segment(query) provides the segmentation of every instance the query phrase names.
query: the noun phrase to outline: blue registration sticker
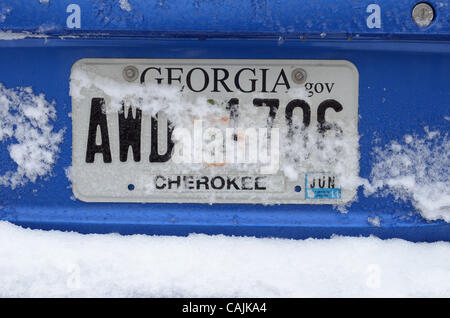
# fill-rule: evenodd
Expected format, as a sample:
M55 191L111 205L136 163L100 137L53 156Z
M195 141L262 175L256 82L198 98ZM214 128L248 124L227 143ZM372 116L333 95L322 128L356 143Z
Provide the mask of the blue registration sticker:
M326 172L315 172L311 173L305 173L305 199L341 199L341 188L336 186L336 178L333 174Z

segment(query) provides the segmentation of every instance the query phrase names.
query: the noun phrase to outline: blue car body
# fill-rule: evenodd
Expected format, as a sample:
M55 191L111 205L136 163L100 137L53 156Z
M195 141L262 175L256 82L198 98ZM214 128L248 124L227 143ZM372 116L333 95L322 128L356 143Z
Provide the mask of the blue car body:
M48 100L54 100L57 114L55 129L64 129L64 139L60 146L60 153L51 175L15 188L0 185L0 219L31 228L68 230L86 233L104 233L178 235L196 233L296 238L327 238L333 235L367 236L374 235L383 238L401 238L413 241L450 240L450 224L442 220L430 221L424 219L410 201L397 200L394 196L365 196L361 187L358 192L358 200L350 204L345 214L330 205L187 204L94 203L88 203L73 199L71 184L64 170L72 164L72 144L71 98L69 94L69 80L72 64L83 58L282 59L307 59L348 60L357 67L359 74L359 117L360 177L369 178L374 161L373 151L375 135L382 145L394 140L401 140L405 134L423 134L424 127L445 132L449 130L449 121L443 118L449 115L450 93L450 34L448 1L430 0L435 12L434 22L423 29L414 23L411 13L416 1L404 0L393 1L289 0L284 1L218 0L197 1L131 0L73 0L27 1L1 0L0 5L0 31L5 39L0 41L0 82L6 87L32 87L35 94L43 93ZM1 171L15 170L16 166L7 150L10 140L0 144ZM376 217L381 221L378 227L368 220ZM380 22L372 16L379 9ZM79 22L72 14L76 14L80 10Z

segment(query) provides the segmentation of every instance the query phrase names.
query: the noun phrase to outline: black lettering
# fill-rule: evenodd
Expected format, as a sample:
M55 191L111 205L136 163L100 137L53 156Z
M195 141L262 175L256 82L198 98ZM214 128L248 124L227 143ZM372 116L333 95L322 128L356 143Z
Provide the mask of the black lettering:
M172 83L172 81L179 81L177 82L181 83L181 75L176 78L172 77L173 76L172 71L181 71L181 74L183 73L183 69L181 68L167 68L168 75L167 77L168 85L171 85Z
M237 118L238 118L239 100L240 99L235 98L231 98L228 102L226 108L229 112L230 110L230 118L233 123L236 123Z
M158 127L159 123L158 114L156 116L151 118L151 146L150 159L149 157L150 162L167 162L171 158L174 145L174 143L172 140L172 133L174 128L169 120L167 120L167 146L165 154L159 154L158 131Z
M136 111L136 118L133 118L131 105L128 110L128 114L125 119L125 107L122 103L122 111L118 113L119 129L120 158L121 163L127 161L128 150L130 146L132 148L133 156L135 162L140 162L141 142L141 125L142 113L141 109L137 108Z
M172 180L170 177L168 180L168 189L170 190L172 189L172 185L174 184L176 185L176 189L178 189L180 186L181 182L181 178L182 177L178 176L177 175L176 180Z
M86 158L86 163L93 163L95 158L95 153L101 153L103 156L103 161L106 163L111 163L112 161L107 123L107 118L106 114L104 110L104 106L105 102L103 98L92 98L91 103L91 108L89 126L87 143ZM98 127L100 128L101 138L101 144L97 146L96 140Z
M328 188L335 188L335 178L334 176L330 176L328 179Z
M156 189L163 189L166 187L165 180L166 182L166 178L162 176L156 176L154 181ZM157 181L160 179L164 180L162 181L164 182L160 185L159 186Z
M262 72L261 85L262 86L261 91L262 93L266 93L268 92L266 87L267 79L267 71L270 69L261 69Z
M313 85L313 83L307 82L309 83L305 83L305 88L308 92L308 97L312 97L314 94L313 89L312 91Z
M322 93L324 88L323 84L321 83L316 83L314 87L314 89L316 92L317 93Z
M216 190L220 190L224 188L225 184L225 180L220 176L217 176L211 179L211 187ZM220 185L218 187L215 183L216 180L218 180L220 181Z
M267 177L256 177L255 180L255 190L266 190L266 186L261 186L259 182L261 178L262 179L264 179Z
M268 127L272 129L273 122L276 116L279 106L279 100L277 99L264 99L256 98L254 99L253 100L253 105L257 107L269 107L269 116L267 120Z
M194 91L195 92L201 92L206 89L209 83L209 77L207 73L204 69L200 68L193 68L187 73L186 82L186 83L190 90ZM197 90L195 90L192 86L191 78L192 74L195 70L199 70L203 73L204 81L203 86L201 89Z
M232 92L232 91L227 85L225 82L228 77L229 77L229 73L227 69L221 68L212 68L213 72L214 87L213 88L212 92L220 92L220 89L219 91L218 87L219 82L227 92ZM222 71L223 73L223 77L219 79L219 71Z
M343 110L343 108L341 104L335 100L331 99L330 99L323 101L319 106L317 112L317 118L319 125L319 130L322 134L323 133L328 130L329 130L334 126L332 125L326 121L325 116L326 111L328 108L332 108L335 112L339 112Z
M208 190L209 190L209 186L208 184L209 178L206 176L204 176L200 178L204 181L201 181L199 178L197 181L197 187L196 185L197 190L200 190L200 185L204 185L205 189Z
M227 189L230 190L231 188L231 186L232 184L235 190L240 190L239 186L236 183L236 179L237 179L236 177L231 179L229 178L231 177L227 177Z
M235 84L236 88L242 92L247 93L254 92L256 88L256 79L250 79L251 84L251 88L250 90L246 90L242 89L240 82L240 77L242 72L245 71L249 71L253 73L254 76L256 74L254 69L246 68L242 68L236 73L235 78Z
M325 176L323 176L321 180L319 177L318 182L319 189L320 188L324 188L325 186Z
M184 176L183 179L184 183L184 187L190 190L194 189L194 181L193 176Z
M292 121L293 113L294 109L298 107L302 109L303 113L303 126L307 128L310 124L311 118L311 110L309 104L303 100L297 99L295 99L288 103L286 107L285 116L288 127L288 135L291 136L293 135L293 126Z
M239 99L235 98L231 98L228 102L226 108L229 112L230 110L230 118L231 126L236 128L238 119L239 112L238 114L239 106ZM236 133L234 133L233 136L233 140L236 141L238 140L238 137Z
M142 72L140 79L140 83L143 84L145 82L145 78L146 74L149 70L156 70L161 76L161 68L150 67L146 69ZM162 84L161 83L163 79L164 78L155 78L158 84Z
M335 83L325 83L325 85L327 89L328 93L332 93L331 92Z
M251 182L252 177L246 176L247 177L242 177L242 190L253 190L253 187L247 187L248 181L249 179Z
M274 93L278 92L276 90L276 89L278 85L282 85L286 86L286 89L289 90L290 88L289 82L283 68L281 71L271 92ZM280 82L281 78L284 81Z

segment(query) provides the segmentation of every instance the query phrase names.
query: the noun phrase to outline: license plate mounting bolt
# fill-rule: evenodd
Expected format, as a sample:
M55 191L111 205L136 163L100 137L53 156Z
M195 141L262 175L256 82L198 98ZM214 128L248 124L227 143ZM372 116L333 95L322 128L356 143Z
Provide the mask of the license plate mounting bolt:
M129 82L133 82L134 81L138 78L139 72L137 68L133 66L129 65L124 68L122 74L125 80Z
M433 7L429 4L424 2L422 2L415 5L412 11L412 16L415 23L420 27L427 27L431 24L434 19L434 11Z
M293 81L297 84L301 84L305 83L307 76L307 74L305 70L301 68L295 68L292 72L291 76Z

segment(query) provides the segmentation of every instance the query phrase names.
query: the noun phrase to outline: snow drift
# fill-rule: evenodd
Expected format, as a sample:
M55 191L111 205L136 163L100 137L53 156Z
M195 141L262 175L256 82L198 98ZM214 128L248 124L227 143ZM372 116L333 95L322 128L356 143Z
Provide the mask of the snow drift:
M179 297L450 297L450 243L413 243L397 239L383 240L374 237L363 238L336 237L329 240L310 239L306 240L266 239L197 235L182 237L146 236L142 235L122 236L117 234L93 235L24 229L5 222L0 222L0 297Z

